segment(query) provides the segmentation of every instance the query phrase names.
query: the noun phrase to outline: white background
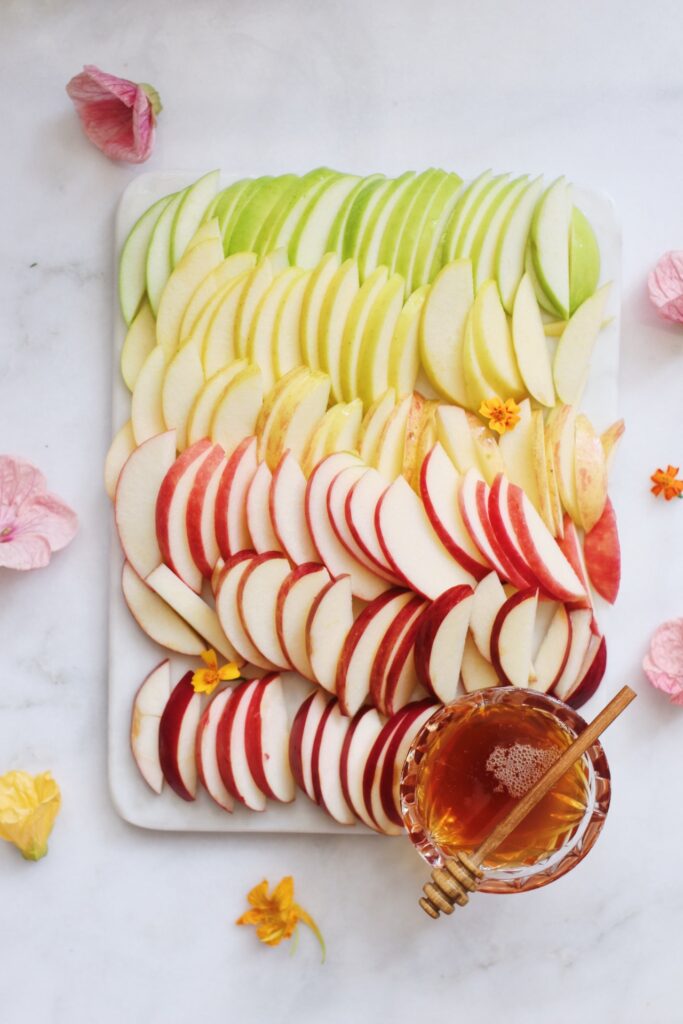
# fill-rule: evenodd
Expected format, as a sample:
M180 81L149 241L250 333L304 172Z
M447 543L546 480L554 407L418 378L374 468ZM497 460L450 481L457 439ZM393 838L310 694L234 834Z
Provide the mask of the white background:
M657 622L683 613L682 504L657 502L648 494L648 476L658 464L683 462L680 416L683 381L683 333L656 321L645 299L645 275L662 250L683 246L683 32L679 3L403 2L300 3L148 0L102 4L5 0L0 18L0 120L3 185L0 206L0 450L35 461L82 519L79 537L47 570L27 575L0 574L0 769L53 770L65 799L46 861L28 865L8 845L0 848L0 1020L5 1024L240 1022L442 1021L593 1022L676 1024L682 1020L679 973L683 886L677 859L683 836L680 790L683 713L650 689L638 666ZM601 697L629 681L640 698L605 741L614 777L613 803L603 836L584 864L556 885L524 897L480 897L453 919L432 923L415 906L427 870L405 842L359 838L160 835L138 831L116 818L106 781L106 570L110 512L100 479L110 433L112 233L115 204L136 169L111 164L85 141L63 88L84 62L157 86L165 104L150 170L302 171L320 163L361 172L444 166L469 176L484 169L561 173L612 194L625 232L621 404L628 428L612 480L624 548L624 591L605 622L611 663ZM303 933L297 954L259 947L251 931L233 927L248 889L264 876L273 881L292 872L300 900L317 918L328 940L328 962L322 967L312 937Z

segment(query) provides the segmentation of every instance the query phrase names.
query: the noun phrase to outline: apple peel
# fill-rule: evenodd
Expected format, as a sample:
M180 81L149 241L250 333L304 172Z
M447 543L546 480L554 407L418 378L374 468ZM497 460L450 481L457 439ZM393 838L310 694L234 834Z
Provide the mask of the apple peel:
M155 89L146 83L138 84L102 71L94 65L86 65L81 73L73 77L66 86L67 93L72 101L88 139L110 159L132 163L141 163L147 160L151 154L154 146L156 117L162 108L159 96Z
M644 671L651 684L668 695L672 703L683 707L683 617L665 622L659 626L652 638L649 650L642 662Z
M648 289L650 299L660 317L670 322L683 324L683 251L669 251L662 256L648 276Z

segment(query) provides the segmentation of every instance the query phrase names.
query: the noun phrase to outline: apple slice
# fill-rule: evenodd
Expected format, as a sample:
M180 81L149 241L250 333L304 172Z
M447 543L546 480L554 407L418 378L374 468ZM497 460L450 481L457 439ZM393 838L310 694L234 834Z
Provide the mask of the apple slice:
M376 831L390 835L397 835L401 833L402 829L391 821L384 812L379 797L379 789L387 748L392 737L407 712L403 708L398 714L385 722L375 739L365 762L361 786L363 812L360 816L364 822ZM379 812L379 823L375 815L375 809Z
M429 603L414 594L409 601L400 607L385 632L372 665L370 676L370 702L384 714L388 714L386 704L389 696L387 691L390 672L396 662L396 667L391 680L394 691L406 659L402 645L404 639L410 632L414 641L415 630L414 626Z
M600 436L601 441L605 455L606 464L608 472L611 470L611 465L620 441L625 431L625 423L622 418L609 426Z
M514 429L507 432L501 436L498 445L503 461L505 475L511 483L515 483L523 489L536 508L540 511L540 501L534 463L533 445L535 426L529 399L525 399L519 405L520 420Z
M148 301L144 299L129 327L121 349L120 364L121 374L128 389L132 392L141 368L147 357L156 345L156 323Z
M413 589L432 600L453 586L473 583L473 577L456 562L441 543L429 520L421 501L403 478L399 477L391 484L378 503L376 513L376 526L381 546L386 557L396 574L407 582Z
M241 300L248 285L253 266L234 279L204 308L193 329L192 335L201 339L201 356L205 377L209 380L219 371L235 362L246 363L245 359L236 359L236 318ZM255 255L243 253L228 257L232 259L241 256Z
M525 274L520 281L515 298L512 316L512 335L514 350L520 373L529 394L541 404L550 407L555 406L555 390L542 317L529 276Z
M318 335L318 359L320 368L330 376L332 397L334 402L342 402L342 392L340 370L344 330L352 304L359 290L358 267L355 260L349 259L344 261L334 275L326 292L321 308Z
M246 511L246 500L249 486L258 467L256 454L257 448L257 440L254 436L243 439L230 457L225 467L217 490L215 506L215 527L217 543L222 557L226 560L240 551L251 548L251 539L248 529Z
M572 632L572 625L569 613L564 605L559 604L534 658L534 669L536 678L528 684L529 688L544 693L551 692L560 678L565 667L571 646Z
M216 754L221 778L224 785L233 798L254 811L264 811L266 804L266 796L258 786L250 770L246 746L246 726L250 703L254 698L261 680L246 680L232 690L232 698L227 702L218 724L216 740Z
M177 432L177 445L180 452L187 447L187 422L193 406L205 383L205 378L201 360L201 351L200 338L193 336L169 358L165 369L161 391L161 405L164 422L168 429L175 428Z
M272 672L276 667L255 646L244 628L240 614L237 597L242 578L249 567L258 556L254 551L241 551L227 560L217 584L215 594L216 611L222 628L230 643L244 661L259 668Z
M361 268L361 276L364 280L350 307L344 328L340 357L340 379L343 399L348 402L358 397L358 375L359 359L366 327L372 308L388 278L388 269L383 266L372 267L366 272Z
M272 339L272 359L276 378L280 379L303 362L300 335L300 330L303 299L311 278L311 271L302 271L290 283L277 310Z
M373 470L362 465L353 465L341 470L333 480L327 494L327 511L335 533L348 552L371 571L395 583L399 582L386 566L386 558L383 564L368 556L364 548L357 542L349 524L346 512L346 504L350 493L364 475Z
M341 753L344 741L349 725L349 719L344 716L337 701L330 700L319 722L311 754L312 782L315 802L340 824L355 825L355 816L344 796L341 780Z
M201 591L202 573L193 558L188 535L187 523L189 498L199 472L212 450L211 441L204 439L182 453L168 471L159 489L155 510L157 539L162 559L169 568L197 593Z
M211 426L215 409L228 385L247 365L246 360L234 360L228 365L224 366L208 378L196 397L188 415L187 424L187 444L191 445L195 442L211 435Z
M170 650L190 656L197 656L205 650L206 644L196 632L140 578L129 563L125 561L122 573L122 587L123 595L129 610L140 627L153 641Z
M281 678L275 673L260 680L248 705L245 723L245 747L249 769L257 785L267 797L285 803L293 802L295 795L295 785L289 763L289 728Z
M561 550L585 589L585 596L569 605L569 609L580 608L593 608L593 601L590 589L582 544L576 527L568 515L564 516L564 537L557 540Z
M470 316L475 356L483 375L493 387L493 393L506 397L519 398L525 396L525 388L518 367L509 326L495 281L488 281L477 292Z
M464 647L474 603L474 594L471 587L455 587L441 595L430 607L421 620L415 643L415 661L419 679L423 686L439 700L444 703L450 703L456 696Z
M465 642L460 670L463 688L466 693L472 693L484 689L496 687L502 685L496 671L490 663L483 657L475 644L471 634L468 634Z
M306 519L305 508L306 479L297 461L289 450L282 457L273 474L268 498L269 504L269 513L276 540L275 548L283 550L295 565L317 561L318 555L310 535Z
M532 663L533 640L538 600L538 589L528 588L512 595L500 609L495 619L491 636L491 657L492 663L502 682L514 686L526 688L529 682Z
M553 377L557 394L561 401L570 404L577 402L585 381L594 347L602 326L611 283L607 283L579 306L568 322L557 345L553 365Z
M263 400L263 383L260 369L255 366L247 366L230 381L225 390L214 411L211 423L211 439L222 446L228 456L232 454L243 440L255 432L256 422Z
M420 355L423 368L431 384L439 395L461 406L467 406L467 395L464 382L462 353L466 319L474 301L472 265L468 258L447 263L439 272L432 284L424 305L420 329Z
M383 756L381 769L376 776L376 782L372 791L372 806L373 816L379 827L385 827L388 821L398 828L403 829L403 821L400 811L400 781L403 768L409 750L418 733L434 714L437 708L431 700L416 702L405 707L402 716L387 745Z
M197 768L195 754L196 737L201 711L201 694L195 692L192 681L193 671L188 671L172 690L161 716L159 724L159 759L164 778L174 791L184 800L191 801L196 798L197 780Z
M215 529L215 505L218 488L227 462L222 449L219 445L214 445L204 460L197 473L187 502L186 517L187 538L190 552L196 566L204 577L210 578L219 556L219 551Z
M588 609L576 609L569 612L571 623L571 643L564 669L552 689L552 695L564 701L576 688L581 680L582 667L591 646L591 639L592 611Z
M584 554L586 568L591 581L597 593L611 604L615 603L619 590L621 574L621 556L616 514L608 496L602 514L591 530L584 535Z
M409 482L413 472L418 440L423 423L434 411L432 407L434 403L428 403L424 396L418 392L413 392L410 397L411 401L405 430L401 473Z
M232 698L233 689L227 688L215 694L202 713L196 736L196 761L199 780L215 803L226 811L232 812L234 808L233 798L225 786L220 774L216 745L218 726L228 701Z
M576 410L573 406L563 405L555 408L548 417L546 427L546 445L552 458L559 495L562 504L575 522L580 522L575 474L575 430ZM514 480L525 488L523 481ZM538 502L533 502L538 506Z
M440 405L436 411L436 421L438 440L447 455L459 473L464 474L467 470L480 466L468 415L464 409L457 406L447 405Z
M138 219L130 230L121 252L118 279L118 291L121 309L125 322L128 326L133 319L145 294L146 289L145 270L146 258L150 240L159 217L175 196L164 196L146 210Z
M316 688L303 702L295 715L290 732L289 747L289 759L291 771L296 784L311 800L315 800L312 775L312 752L321 719L332 699L320 690Z
M319 368L319 356L318 341L320 334L320 319L322 306L330 284L340 265L340 256L333 252L328 252L312 272L302 302L300 330L302 362L313 370Z
M410 601L412 596L409 591L394 589L381 595L369 604L355 620L346 637L337 665L335 691L344 714L351 716L359 709L370 691L372 668L384 635L398 612Z
M157 541L155 513L158 493L163 480L176 460L176 431L168 431L151 438L135 449L122 468L115 493L115 523L125 557L139 576L144 577L161 561L161 552Z
M340 576L325 586L315 599L311 607L306 625L306 647L314 678L323 687L330 692L334 692L337 674L337 667L346 637L353 624L352 594L350 576Z
M489 516L490 489L474 470L469 470L462 479L458 497L460 511L465 525L483 556L487 558L502 579L507 580L519 590L537 582L528 564L517 558L514 563L506 552L499 536Z
M389 385L390 360L391 348L404 300L405 280L400 274L393 274L383 286L375 298L364 329L358 358L356 392L361 397L365 408L369 408L379 397L385 393Z
M534 269L547 299L562 317L567 318L570 304L569 287L569 241L571 206L570 187L562 176L551 184L538 202L532 219L529 243Z
M338 403L326 411L314 429L308 441L301 464L306 478L318 464L327 455L343 451L357 452L363 412L362 402L359 398L350 403Z
M420 473L419 488L426 513L440 541L455 560L478 581L489 571L491 565L473 541L463 521L458 498L460 479L457 471L441 445L437 442L423 461Z
M376 565L383 575L392 572L380 543L375 524L375 514L378 503L388 486L387 482L378 471L371 467L366 467L348 492L345 502L344 511L350 534L359 550L363 552L364 560L369 559L371 565Z
M388 359L388 378L391 385L400 395L414 391L420 368L419 336L424 304L430 289L428 284L413 290L407 284L406 291L409 296L402 309L398 318L392 339Z
M246 633L254 646L270 663L284 670L291 668L280 643L276 627L276 612L278 591L291 570L290 562L283 556L271 551L259 555L251 561L242 576L237 589L237 603L240 617Z
M133 702L130 738L133 757L144 780L156 794L162 793L164 778L159 751L159 735L161 718L170 696L171 689L169 660L167 658L154 668L145 679L138 690Z
M196 326L209 309L213 312L217 310L222 301L238 280L246 280L247 273L255 268L256 254L252 252L240 252L226 258L205 278L195 290L183 313L179 336L181 345L189 338ZM230 361L226 359L222 363ZM215 367L212 372L219 368Z
M272 475L267 464L263 461L258 467L249 485L246 500L246 513L248 530L255 549L258 553L277 551L282 550L271 520L269 499L272 481Z
M116 488L121 471L126 462L135 449L136 444L130 419L119 430L114 437L105 458L104 477L105 490L109 498L113 501L115 496Z
M519 580L526 581L524 585L540 585L526 557L513 526L510 516L508 498L510 483L503 474L499 474L490 490L487 504L488 518L495 539L506 556L507 563L513 566L517 575L518 581L515 585L519 585Z
M200 224L207 207L217 194L220 174L220 170L213 170L198 179L184 190L181 201L174 216L172 225L170 243L171 259L173 266L177 265L186 251L191 251L195 234L202 231Z
M408 421L413 403L413 395L408 395L393 409L388 418L377 443L373 456L372 463L389 483L400 476L403 468L404 448Z
M357 457L349 453L336 453L325 458L315 469L308 480L305 499L307 524L316 549L323 563L333 577L346 575L350 577L354 596L369 602L388 589L390 585L348 551L335 532L328 512L327 497L330 486L338 473L350 466L363 465Z
M577 502L580 524L589 533L602 516L607 499L607 472L604 450L600 439L586 416L581 414L576 417L575 430L574 468Z
M227 659L241 666L243 661L229 642L222 629L215 611L165 565L161 564L147 576L145 582L202 637L206 640L208 644Z
M245 354L250 363L259 367L262 374L264 391L268 392L275 384L277 377L274 362L273 339L275 323L278 309L289 287L304 272L296 267L289 267L274 277L257 307L250 327Z
M307 651L307 636L306 627L311 609L316 599L330 581L330 577L326 569L318 563L306 562L295 567L284 580L278 592L276 610L276 628L282 649L287 659L298 673L308 679L315 680L314 674Z
M340 758L340 773L342 792L346 803L360 820L370 828L376 827L367 813L363 799L363 774L368 756L382 728L382 721L377 711L373 708L365 706L361 708L349 723L343 741Z
M374 465L376 452L379 440L391 414L396 404L396 393L394 388L389 388L367 411L362 421L358 445L361 458L367 465Z
M426 602L417 603L414 599L409 603L413 610L412 615L401 632L390 659L383 686L380 709L386 714L391 715L406 706L420 684L416 661L416 642L422 616L427 606Z
M526 247L533 214L543 188L542 178L540 176L528 185L507 215L501 228L495 255L495 275L506 312L512 313L514 300L520 279L523 275Z
M579 672L578 679L566 694L564 699L572 708L577 709L593 696L604 676L607 664L607 653L605 637L593 634L590 639L589 645Z
M156 317L156 328L157 340L168 356L172 356L178 348L180 340L180 328L185 310L195 290L202 282L224 259L222 245L219 239L209 239L194 246L184 254L171 274L161 295Z
M491 663L491 654L490 645L493 626L497 615L507 598L497 573L492 572L477 584L474 593L469 626L473 640L479 652L487 661Z
M327 407L330 390L330 381L326 374L317 371L311 373L297 388L292 397L293 404L288 405L283 402L281 406L269 421L267 438L262 439L264 454L271 468L275 468L286 451L290 450L298 461L302 460L317 424L324 414Z

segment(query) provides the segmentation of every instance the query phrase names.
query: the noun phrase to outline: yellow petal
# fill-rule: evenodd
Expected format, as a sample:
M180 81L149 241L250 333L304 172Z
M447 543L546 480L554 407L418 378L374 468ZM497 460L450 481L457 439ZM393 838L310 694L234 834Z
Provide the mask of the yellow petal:
M37 860L47 854L47 842L61 804L59 787L49 772L34 777L25 772L15 771L0 777L0 838L13 843L26 859Z
M293 905L294 891L294 882L292 876L285 876L278 884L273 892L272 897L273 901L282 909L288 909Z
M218 668L218 662L216 652L212 649L208 649L200 654L200 657L209 668L215 670Z
M219 671L218 673L220 681L231 681L240 678L240 671L234 663L228 662Z
M259 907L267 906L269 902L268 897L268 881L264 879L263 881L256 886L248 893L247 900L252 906Z

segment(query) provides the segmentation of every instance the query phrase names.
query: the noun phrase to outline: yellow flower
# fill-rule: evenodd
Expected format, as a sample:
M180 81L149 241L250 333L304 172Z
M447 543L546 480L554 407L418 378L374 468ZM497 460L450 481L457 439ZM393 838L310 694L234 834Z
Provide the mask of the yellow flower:
M489 429L497 432L501 435L514 428L520 419L520 409L516 402L510 398L504 402L497 396L482 402L479 411L479 415L488 420Z
M38 860L47 853L47 841L61 805L61 797L59 787L49 771L33 777L24 771L11 771L0 777L0 838L12 843L19 849L25 859Z
M240 678L240 671L234 663L228 662L219 669L217 656L213 648L201 653L200 657L207 667L196 671L193 676L192 681L195 692L211 694L221 681L231 681Z
M663 494L667 501L677 497L679 498L683 497L683 480L676 479L680 468L668 465L667 470L658 469L651 477L651 481L655 485L651 488L651 492L656 496Z
M321 945L324 962L325 956L325 945L321 934L313 918L302 908L294 902L294 882L290 875L281 880L269 896L268 891L268 881L264 880L250 891L247 898L252 908L235 921L237 925L254 925L257 930L257 937L262 943L272 946L278 945L282 940L291 938L295 933L299 922L303 923L311 929Z

